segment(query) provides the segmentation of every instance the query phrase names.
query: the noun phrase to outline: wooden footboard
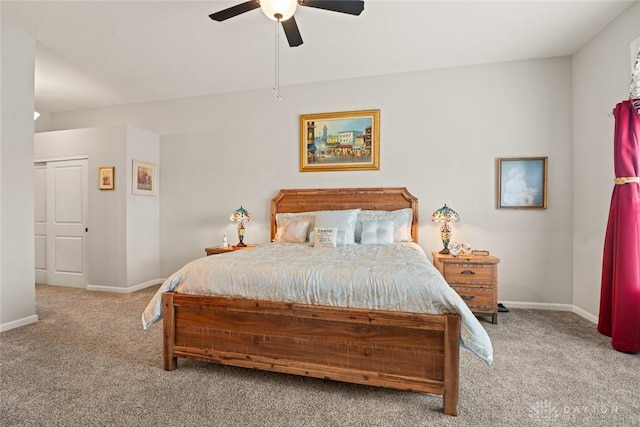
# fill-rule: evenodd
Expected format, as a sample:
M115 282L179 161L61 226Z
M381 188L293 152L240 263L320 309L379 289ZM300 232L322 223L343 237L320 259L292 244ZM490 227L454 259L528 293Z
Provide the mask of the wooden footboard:
M163 295L163 354L165 371L176 369L178 357L199 359L230 365L382 387L431 393L444 396L444 414L457 415L459 387L459 358L460 318L457 314L435 315L353 309L234 298L188 295L168 292Z

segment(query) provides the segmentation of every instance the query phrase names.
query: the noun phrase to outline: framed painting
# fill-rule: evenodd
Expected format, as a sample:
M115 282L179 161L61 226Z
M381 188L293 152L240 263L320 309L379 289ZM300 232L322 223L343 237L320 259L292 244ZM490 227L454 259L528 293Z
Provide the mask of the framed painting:
M137 195L155 196L157 191L157 164L149 163L137 160L133 160L132 183L132 194Z
M499 158L497 162L497 209L547 209L547 171L548 157L526 157L524 158Z
M99 190L114 190L114 181L115 175L114 177L115 166L100 166L98 172Z
M300 172L323 171L379 170L380 144L380 110L361 110L344 112L309 114L300 116Z

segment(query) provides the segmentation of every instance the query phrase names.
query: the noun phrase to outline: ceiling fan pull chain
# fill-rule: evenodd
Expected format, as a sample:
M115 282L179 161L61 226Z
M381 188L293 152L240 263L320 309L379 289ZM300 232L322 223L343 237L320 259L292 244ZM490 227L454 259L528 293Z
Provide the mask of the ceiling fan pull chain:
M279 56L279 31L280 19L277 19L275 23L275 64L274 81L274 85L273 92L275 96L276 101L281 101L282 99L279 92L279 61L280 63Z
M278 51L277 38L278 22L276 21L274 26L275 30L274 37L275 42L274 49L274 84L273 86L272 91L275 95L277 92L277 84L278 62Z

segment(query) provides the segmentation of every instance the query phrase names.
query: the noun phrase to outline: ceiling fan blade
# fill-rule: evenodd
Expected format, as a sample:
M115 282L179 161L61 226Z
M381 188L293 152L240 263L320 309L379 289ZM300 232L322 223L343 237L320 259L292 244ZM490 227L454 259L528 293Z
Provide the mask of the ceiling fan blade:
M364 9L364 1L360 0L299 0L298 2L300 5L332 11L355 15L359 15Z
M290 47L295 47L304 44L296 22L294 16L285 21L281 21L282 26L288 41Z
M251 0L209 15L209 17L213 20L220 22L252 10L260 7L260 4L258 0Z

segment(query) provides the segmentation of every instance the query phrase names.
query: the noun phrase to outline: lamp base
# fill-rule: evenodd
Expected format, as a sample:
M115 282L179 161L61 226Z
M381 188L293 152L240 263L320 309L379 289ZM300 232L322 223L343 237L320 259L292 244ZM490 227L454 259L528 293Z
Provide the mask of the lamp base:
M245 230L244 225L242 221L240 221L237 230L238 237L239 243L235 246L238 247L246 247L246 244L243 242L245 234Z
M438 252L441 254L449 254L450 252L448 248L445 248L440 251Z

